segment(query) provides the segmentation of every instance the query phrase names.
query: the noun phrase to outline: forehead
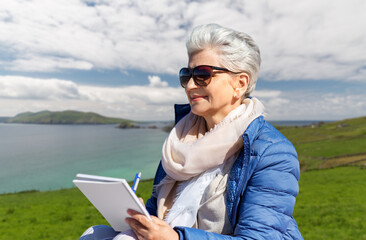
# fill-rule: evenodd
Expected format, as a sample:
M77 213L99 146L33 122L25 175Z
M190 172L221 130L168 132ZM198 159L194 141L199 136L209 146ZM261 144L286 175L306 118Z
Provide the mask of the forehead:
M220 66L221 66L218 53L213 49L206 49L193 53L189 56L189 60L188 64L189 68L193 68L200 65Z

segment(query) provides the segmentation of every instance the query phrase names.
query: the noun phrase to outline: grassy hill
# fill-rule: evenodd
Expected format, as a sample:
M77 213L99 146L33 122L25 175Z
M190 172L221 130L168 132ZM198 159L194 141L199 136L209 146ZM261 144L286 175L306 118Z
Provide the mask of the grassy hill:
M86 112L72 111L68 111L56 112L47 111L35 112L37 113L29 112L21 113L11 118L7 119L6 123L24 123L45 124L112 124L123 123L129 125L133 123L133 121L125 119L104 117L104 116L94 113L90 112Z
M361 118L348 119L340 121L301 127L277 127L294 145L298 153L301 169L303 171L314 169L329 168L338 166L353 165L366 165L366 117L359 117Z

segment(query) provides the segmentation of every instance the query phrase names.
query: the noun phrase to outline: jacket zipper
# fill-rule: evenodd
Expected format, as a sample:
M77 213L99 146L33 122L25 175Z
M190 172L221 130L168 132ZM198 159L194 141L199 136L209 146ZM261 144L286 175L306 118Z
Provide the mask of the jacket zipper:
M234 231L234 227L237 223L237 214L239 203L244 192L247 184L247 176L249 163L250 157L250 144L248 134L244 133L242 138L243 138L244 147L243 158L243 163L241 171L244 174L241 174L239 180L237 190L238 193L239 193L240 190L240 194L238 194L236 194L232 211L232 217L231 219L234 224L233 229Z

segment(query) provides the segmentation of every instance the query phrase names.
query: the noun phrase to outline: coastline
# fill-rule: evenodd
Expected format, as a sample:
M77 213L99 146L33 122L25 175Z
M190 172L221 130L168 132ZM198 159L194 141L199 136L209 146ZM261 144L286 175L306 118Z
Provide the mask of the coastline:
M9 195L25 194L36 193L54 192L58 191L62 191L76 189L78 188L75 186L73 187L69 187L56 189L44 190L33 189L29 190L24 190L12 192L6 192L0 193L0 196ZM151 178L147 178L149 179L141 179L140 182L148 183L153 181L155 179ZM128 184L132 186L133 181L128 181Z

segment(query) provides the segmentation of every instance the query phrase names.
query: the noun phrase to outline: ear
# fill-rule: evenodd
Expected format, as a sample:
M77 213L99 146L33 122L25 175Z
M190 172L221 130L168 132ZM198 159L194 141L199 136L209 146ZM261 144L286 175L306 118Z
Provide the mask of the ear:
M238 91L238 94L240 97L244 95L248 87L250 79L250 77L247 73L243 72L237 75L238 80L237 84L236 91Z

